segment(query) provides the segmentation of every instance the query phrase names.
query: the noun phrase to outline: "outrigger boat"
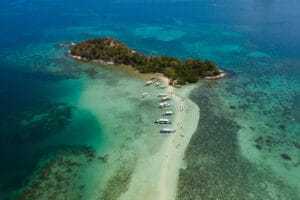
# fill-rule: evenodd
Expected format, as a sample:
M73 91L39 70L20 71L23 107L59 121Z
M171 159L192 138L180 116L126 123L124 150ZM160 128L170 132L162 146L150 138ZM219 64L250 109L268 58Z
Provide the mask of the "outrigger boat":
M149 93L145 92L140 96L143 98L147 96L148 94Z
M154 123L163 124L171 124L172 123L171 120L167 119L157 119L159 120L155 120Z
M157 97L165 97L169 95L166 94L160 93L162 94L158 94Z
M145 86L148 86L153 84L153 81L151 79L149 82L148 80L145 84Z
M163 116L171 116L175 114L171 111L165 111L167 112L163 113Z
M167 97L163 97L161 100L161 101L165 101L170 100L170 97L166 96Z
M160 130L160 133L164 134L175 133L176 131L177 130L173 130L169 128L164 128Z
M159 108L165 108L170 107L170 104L165 102L164 103L160 103L159 106Z

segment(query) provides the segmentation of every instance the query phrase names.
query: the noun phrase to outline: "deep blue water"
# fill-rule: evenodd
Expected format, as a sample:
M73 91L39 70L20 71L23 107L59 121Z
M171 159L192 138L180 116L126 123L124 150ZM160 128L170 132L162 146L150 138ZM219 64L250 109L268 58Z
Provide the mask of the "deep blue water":
M13 126L8 118L11 114L24 112L40 102L52 102L71 94L64 92L64 87L58 87L61 81L74 78L63 75L53 74L46 71L35 70L42 66L54 65L64 69L74 65L62 57L53 58L57 49L54 44L66 41L79 41L93 37L108 36L115 37L123 41L133 48L147 54L170 55L182 58L194 57L202 59L211 59L217 62L220 67L230 72L229 78L213 84L217 91L212 98L220 99L218 106L224 107L233 106L239 108L234 111L237 116L242 112L264 117L260 120L267 123L274 122L277 128L272 129L274 138L281 137L282 131L277 126L283 124L285 128L284 134L291 135L294 142L299 142L300 90L300 11L300 3L296 0L281 1L277 0L234 0L214 1L210 0L194 1L173 1L169 0L161 1L88 1L75 0L71 1L47 0L1 0L0 5L0 65L1 69L0 78L0 117L3 121L2 127ZM18 186L32 171L38 154L31 149L32 143L20 144L1 141L1 151L0 155L1 163L8 163L0 166L0 193L5 193L9 188ZM299 153L292 153L295 164L299 161ZM1 140L5 140L7 132L4 128L1 132ZM45 151L43 148L32 148L36 151ZM68 144L68 136L61 144ZM249 119L249 123L256 123ZM259 130L254 133L260 135ZM24 150L18 152L19 147ZM14 169L10 166L19 166Z

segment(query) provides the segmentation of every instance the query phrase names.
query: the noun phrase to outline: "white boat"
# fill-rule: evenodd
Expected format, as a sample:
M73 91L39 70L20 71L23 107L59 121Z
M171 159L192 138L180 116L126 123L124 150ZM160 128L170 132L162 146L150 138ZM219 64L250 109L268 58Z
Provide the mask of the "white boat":
M171 124L172 123L171 120L167 119L157 119L159 120L155 120L154 123L163 124Z
M166 86L160 85L158 87L159 89L163 89L167 87Z
M147 96L148 94L149 93L145 92L140 96L143 98Z
M157 97L166 97L168 95L166 94L160 93L162 94L158 94Z
M69 43L68 41L68 46L72 46L71 47L76 45L77 44L71 41Z
M70 42L57 44L60 46L63 47L73 47L77 44L71 41Z
M170 104L165 102L164 103L160 103L159 106L159 108L165 108L170 107Z
M159 87L161 85L159 84L161 83L157 82L156 81L155 86Z
M160 133L165 134L174 133L177 131L169 128L164 128L160 130Z
M183 86L179 84L175 84L177 85L172 85L176 88L181 88Z
M148 86L154 83L153 82L151 79L149 82L148 80L145 84L145 86Z
M161 101L165 101L170 100L170 97L166 96L162 98Z
M163 113L163 116L171 116L175 114L171 111L165 111L167 112Z

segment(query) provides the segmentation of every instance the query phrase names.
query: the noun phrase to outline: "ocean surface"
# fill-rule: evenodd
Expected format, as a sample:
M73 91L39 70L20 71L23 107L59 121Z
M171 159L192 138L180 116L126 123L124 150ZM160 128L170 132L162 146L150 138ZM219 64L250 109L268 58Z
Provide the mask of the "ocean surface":
M186 168L181 170L177 194L177 199L279 199L296 200L300 199L300 14L300 3L296 0L225 0L221 1L213 0L190 1L178 0L152 0L138 1L132 0L92 1L28 0L1 0L0 5L0 184L0 199L116 199L126 191L138 157L154 154L165 139L149 133L157 133L160 128L148 122L161 115L161 111L153 108L157 103L154 96L144 99L139 98L144 89L145 77L123 69L78 62L69 59L65 54L68 49L57 45L69 41L77 42L94 37L115 37L136 50L148 55L167 55L182 58L196 58L213 60L229 74L225 79L214 81L200 81L190 98L200 107L200 118L197 130L193 136L185 153Z

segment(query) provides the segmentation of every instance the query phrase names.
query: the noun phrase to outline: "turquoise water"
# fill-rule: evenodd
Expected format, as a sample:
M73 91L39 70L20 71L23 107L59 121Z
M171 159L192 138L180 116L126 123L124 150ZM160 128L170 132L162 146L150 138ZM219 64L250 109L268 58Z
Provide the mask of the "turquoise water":
M141 85L145 80L139 76L117 70L72 61L63 55L67 51L56 44L72 40L76 42L89 38L107 36L116 37L131 47L148 55L168 55L187 58L213 59L223 69L229 72L229 76L223 80L200 83L191 98L200 106L200 120L198 128L186 152L187 168L180 173L178 199L299 199L300 161L299 147L300 143L300 43L299 4L296 0L280 1L225 0L221 2L204 0L200 1L109 1L41 1L37 0L11 1L0 1L0 45L0 88L1 137L0 199L8 195L14 198L20 194L33 195L30 199L48 198L44 196L36 196L43 186L32 193L33 184L50 180L54 173L49 173L49 169L56 169L56 179L63 180L61 185L50 182L49 192L70 195L82 194L81 199L115 199L127 189L116 184L118 178L128 183L136 160L140 154L155 152L155 145L161 144L163 138L153 138L145 133L158 130L146 123L158 115L159 111L148 112L155 104L154 97L142 102L138 95L145 91ZM114 195L108 193L108 188L116 191ZM134 149L143 149L139 155ZM100 171L93 180L91 175ZM140 143L150 145L143 148Z

